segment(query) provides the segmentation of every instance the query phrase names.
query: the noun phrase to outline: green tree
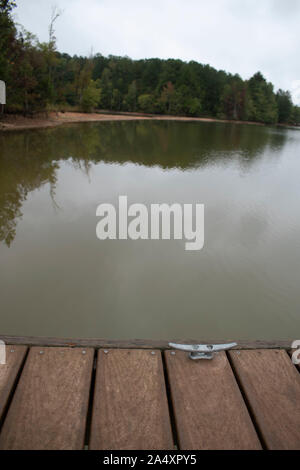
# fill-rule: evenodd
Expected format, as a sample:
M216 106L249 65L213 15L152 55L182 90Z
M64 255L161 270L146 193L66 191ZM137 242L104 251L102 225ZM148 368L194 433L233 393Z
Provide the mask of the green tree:
M42 109L46 104L44 97L36 91L38 86L36 65L37 52L35 46L36 37L23 29L18 33L18 47L15 48L14 57L13 55L14 67L12 68L11 75L12 81L14 85L12 91L15 103L20 106L25 115L36 110Z
M167 114L171 114L175 111L176 103L176 99L175 88L172 82L168 81L164 86L162 90L160 100L163 105L164 109L164 110Z
M191 116L200 116L202 109L201 102L199 98L195 97L194 98L190 98L188 104L188 114Z
M101 97L101 106L105 109L112 109L113 86L112 84L111 75L111 71L107 66L103 71L101 78L101 88L102 92Z
M152 94L143 94L138 97L138 106L141 111L145 113L154 113L155 111L155 100Z
M135 112L137 107L137 85L136 80L133 80L130 84L128 88L128 92L124 100L124 107L126 111L128 111Z
M220 110L221 114L220 117L226 117L227 119L240 120L245 120L248 118L249 106L247 93L247 89L246 85L239 76L235 76L230 82L225 85L220 101Z
M92 112L99 104L101 95L101 91L99 87L99 82L96 82L92 80L91 79L88 85L84 90L83 92L81 105L84 112Z
M13 9L16 5L14 1L6 0L0 0L0 78L5 81L8 81L10 77L10 73L11 65L10 60L13 49L15 45L16 35L16 29L12 18L11 13Z
M291 119L292 124L298 125L299 127L300 123L300 106L294 106L293 109Z
M111 106L112 110L116 111L120 111L121 110L122 102L122 95L119 89L115 88L113 91L112 96L112 104Z
M248 84L251 98L252 102L251 106L251 110L249 118L254 121L263 122L270 124L276 123L278 119L278 110L275 95L273 89L273 85L267 82L266 80L260 72L258 72L249 80Z
M83 98L83 96L85 91L90 85L92 78L93 66L93 62L91 58L89 59L85 59L81 65L80 63L81 67L77 70L77 80L76 89L78 98L78 102L81 106Z
M292 116L293 109L293 105L291 95L289 91L284 91L280 89L279 89L276 95L276 99L278 108L278 121L281 123L288 123L290 120Z

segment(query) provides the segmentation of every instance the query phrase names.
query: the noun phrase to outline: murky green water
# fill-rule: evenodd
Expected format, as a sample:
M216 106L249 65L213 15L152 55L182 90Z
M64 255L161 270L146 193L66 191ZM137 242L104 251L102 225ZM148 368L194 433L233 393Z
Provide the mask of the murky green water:
M253 126L213 123L164 122L116 122L75 125L53 129L0 134L0 334L122 338L200 338L299 339L300 333L300 131ZM102 202L117 203L119 195L128 195L128 203L205 203L205 245L201 252L184 251L184 241L99 241L96 237L96 206Z

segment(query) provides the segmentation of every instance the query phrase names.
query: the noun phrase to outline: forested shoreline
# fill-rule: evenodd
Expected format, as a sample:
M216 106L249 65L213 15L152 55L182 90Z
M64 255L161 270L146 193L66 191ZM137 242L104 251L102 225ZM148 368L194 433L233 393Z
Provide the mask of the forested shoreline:
M293 104L289 91L279 90L275 93L274 86L265 79L262 73L258 72L248 80L243 80L239 75L217 70L210 66L201 64L194 61L186 62L176 59L163 60L158 58L138 60L133 60L128 57L109 56L105 57L98 53L89 57L73 56L59 52L56 47L55 24L59 17L59 12L54 9L50 21L48 42L41 43L34 35L15 23L13 17L13 12L16 2L9 0L0 0L0 79L5 81L7 86L7 100L6 113L20 113L28 115L43 111L54 111L77 110L88 112L98 109L103 109L118 112L138 112L155 114L213 118L260 122L270 124L282 123L300 125L300 107Z

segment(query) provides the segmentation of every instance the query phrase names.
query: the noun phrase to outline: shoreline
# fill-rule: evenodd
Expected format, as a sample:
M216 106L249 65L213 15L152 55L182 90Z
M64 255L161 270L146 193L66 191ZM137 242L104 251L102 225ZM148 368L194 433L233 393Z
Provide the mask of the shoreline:
M153 115L129 113L116 114L106 112L101 113L59 112L51 112L48 116L44 115L38 115L34 117L25 117L18 115L6 115L0 122L0 132L33 129L51 128L66 124L86 122L95 122L124 121L147 120L185 121L192 122L213 122L237 124L246 124L264 126L267 124L248 121L243 121L223 120L215 118L190 117L180 116L158 115ZM295 126L281 125L280 126L289 127L293 127Z

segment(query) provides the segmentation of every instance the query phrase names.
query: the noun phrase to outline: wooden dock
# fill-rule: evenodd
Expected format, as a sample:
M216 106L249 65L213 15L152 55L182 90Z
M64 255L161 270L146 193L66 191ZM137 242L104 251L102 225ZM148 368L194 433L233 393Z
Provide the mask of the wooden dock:
M257 348L258 343L244 344L226 353L221 351L213 360L191 361L184 352L155 348L145 342L140 347L126 343L91 340L49 340L0 337L6 340L6 365L0 365L0 449L82 449L125 450L130 449L163 450L186 449L300 449L300 370L292 363L286 343L266 343L264 347Z

